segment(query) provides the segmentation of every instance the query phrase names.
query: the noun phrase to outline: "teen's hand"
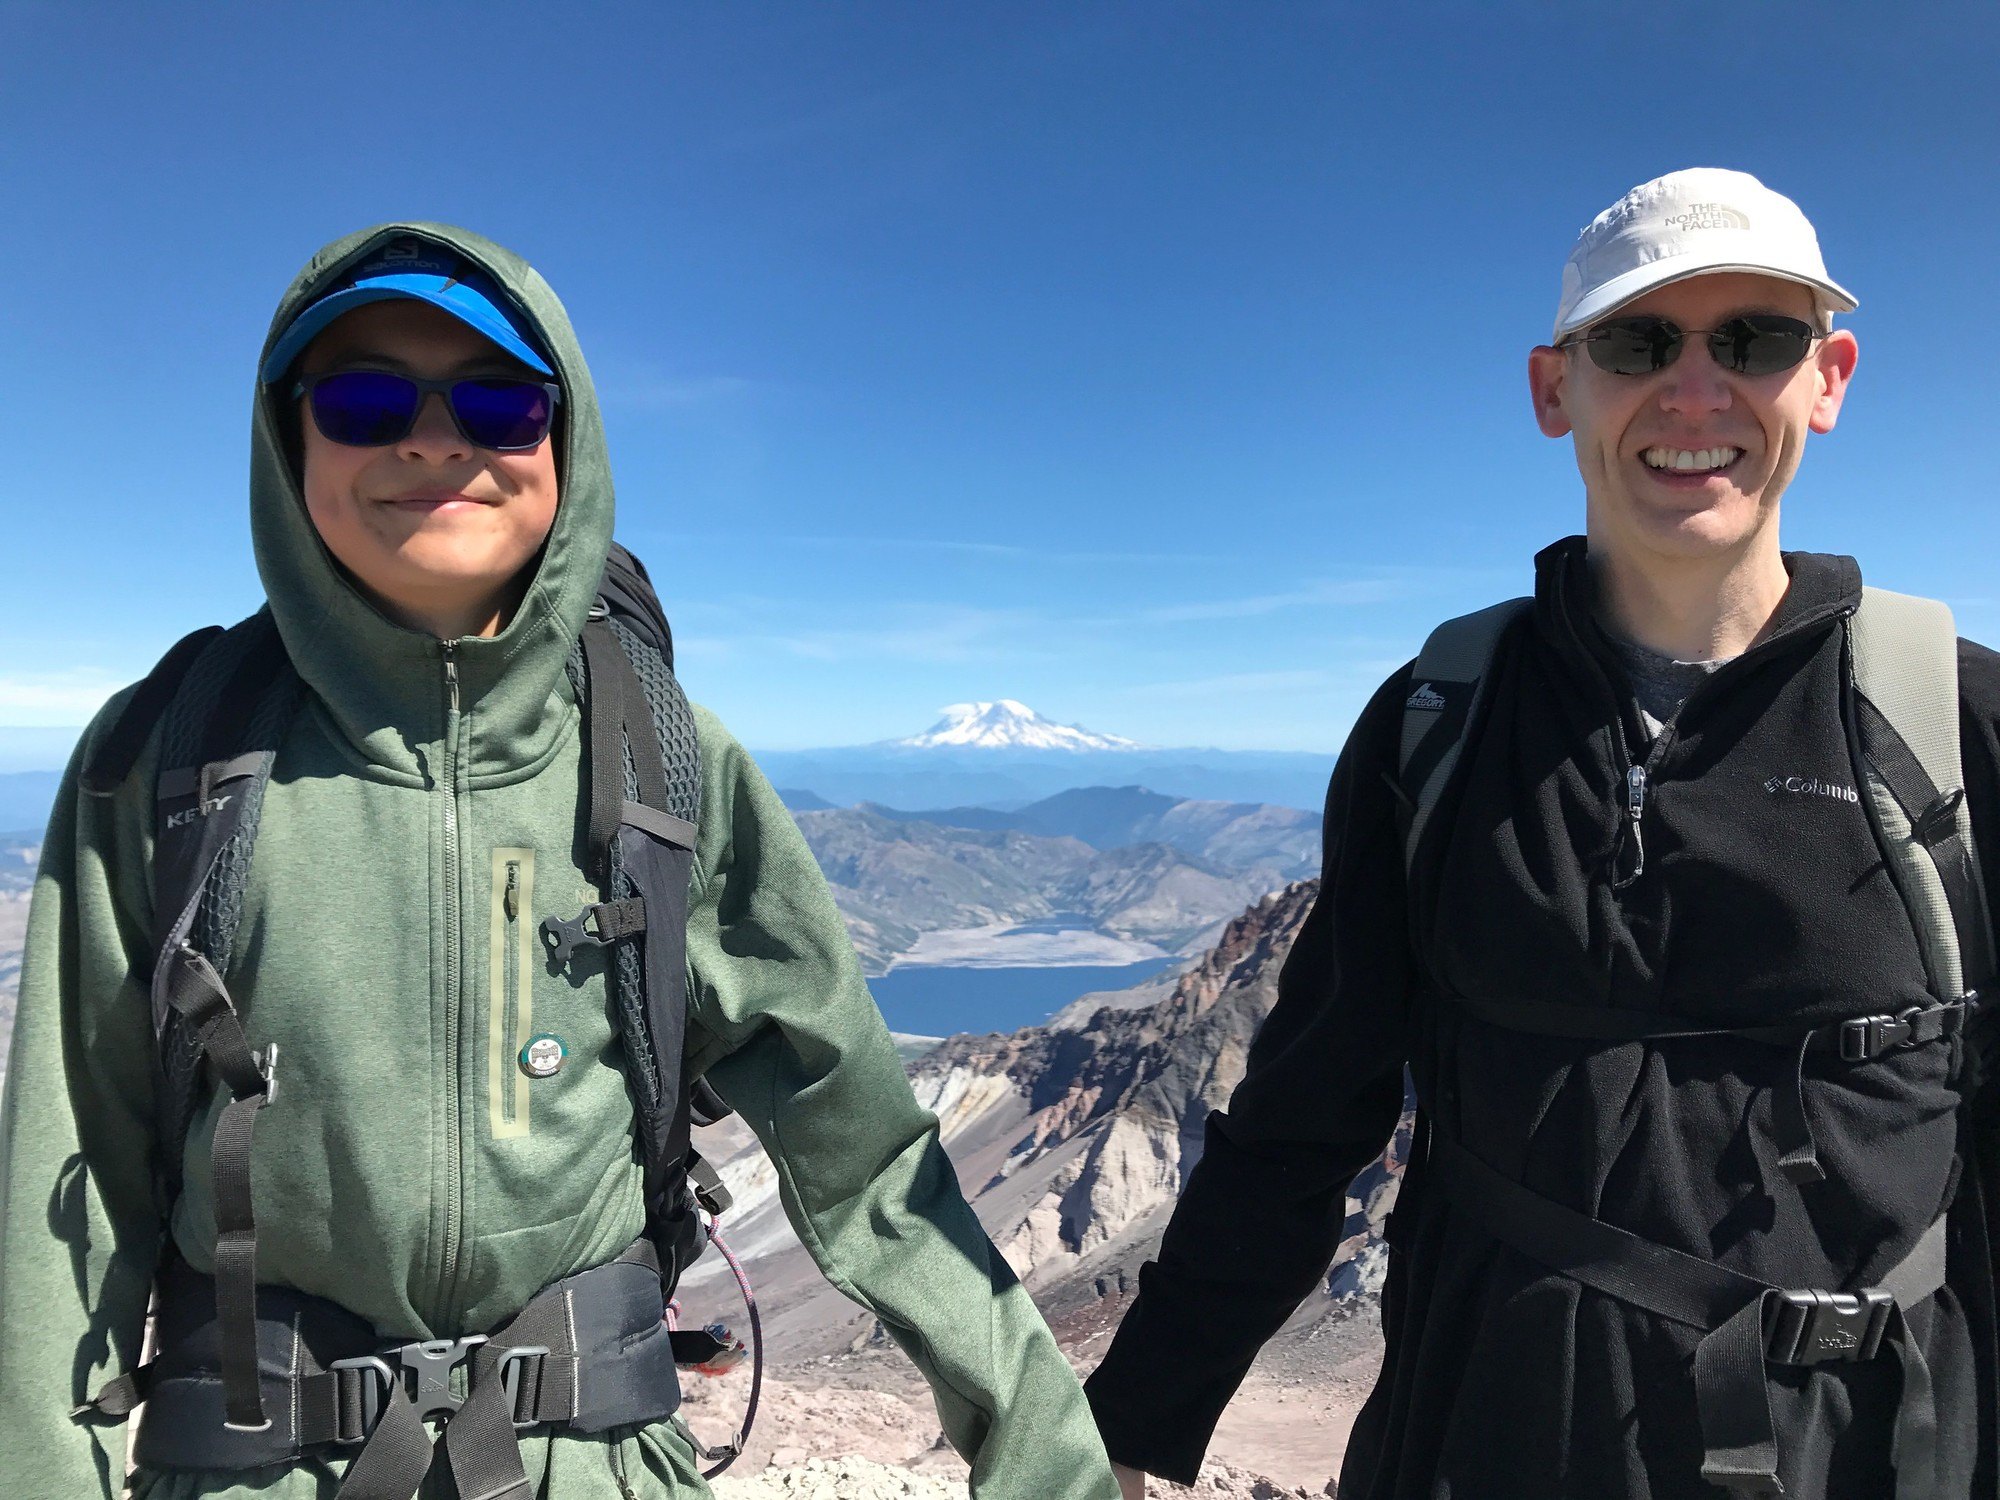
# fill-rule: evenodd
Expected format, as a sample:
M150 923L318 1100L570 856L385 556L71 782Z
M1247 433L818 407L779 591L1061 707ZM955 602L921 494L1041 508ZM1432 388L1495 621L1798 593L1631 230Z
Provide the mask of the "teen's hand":
M1146 1475L1140 1471L1118 1463L1112 1462L1112 1470L1120 1485L1123 1500L1146 1500Z

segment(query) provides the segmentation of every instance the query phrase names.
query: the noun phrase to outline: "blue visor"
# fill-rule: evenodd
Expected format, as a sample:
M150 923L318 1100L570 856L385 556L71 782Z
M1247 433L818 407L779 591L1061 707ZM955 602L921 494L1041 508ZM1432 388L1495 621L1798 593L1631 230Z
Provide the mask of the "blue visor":
M556 372L536 344L532 334L491 279L450 252L423 240L398 240L354 272L346 285L306 307L274 344L263 365L260 379L268 385L279 380L317 334L346 312L372 302L402 298L424 301L449 313L529 368L552 377Z

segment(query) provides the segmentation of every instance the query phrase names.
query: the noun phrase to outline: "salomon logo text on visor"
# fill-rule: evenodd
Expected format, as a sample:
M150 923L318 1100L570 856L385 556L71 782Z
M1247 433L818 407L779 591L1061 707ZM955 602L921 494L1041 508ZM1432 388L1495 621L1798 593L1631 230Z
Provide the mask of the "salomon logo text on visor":
M1416 688L1406 701L1405 707L1410 710L1443 711L1448 705L1447 698L1429 682L1425 682Z

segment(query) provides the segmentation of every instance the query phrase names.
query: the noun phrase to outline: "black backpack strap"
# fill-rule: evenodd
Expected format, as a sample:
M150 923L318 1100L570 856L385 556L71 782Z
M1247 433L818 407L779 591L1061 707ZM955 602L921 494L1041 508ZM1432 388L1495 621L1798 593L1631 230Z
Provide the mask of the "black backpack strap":
M1399 795L1406 870L1413 868L1419 844L1455 768L1478 707L1500 641L1508 627L1528 610L1532 601L1519 597L1443 623L1430 633L1412 668L1411 691L1406 701L1396 791Z
M222 626L206 626L187 635L170 648L140 684L112 726L98 741L82 773L81 786L88 795L107 796L115 792L130 774L164 712L192 666L204 650L225 633Z
M1898 887L1909 905L1934 993L1942 1000L1957 1000L1992 980L1994 947L1961 769L1956 630L1949 609L1941 603L1870 587L1847 628L1854 687L1854 749L1865 801Z
M643 562L615 541L610 546L599 593L610 614L627 624L645 641L659 650L669 670L674 667L675 655L670 625Z
M648 1225L669 1288L702 1247L700 1222L690 1197L691 1105L682 1070L688 1005L686 927L699 811L700 762L692 711L672 671L663 613L636 561L618 549L607 568L607 586L571 657L571 679L584 709L588 855L609 897L571 919L548 918L541 925L542 938L559 964L581 946L606 947L614 1013L625 1048L643 1161Z
M161 716L153 876L157 926L152 988L157 1060L156 1092L163 1212L177 1194L186 1140L206 1079L230 1092L210 1148L218 1235L215 1281L225 1402L231 1426L251 1430L267 1422L256 1371L256 1228L251 1193L250 1150L256 1116L275 1099L275 1047L254 1051L224 983L238 928L263 795L279 742L297 701L298 683L268 610L207 641L194 655Z

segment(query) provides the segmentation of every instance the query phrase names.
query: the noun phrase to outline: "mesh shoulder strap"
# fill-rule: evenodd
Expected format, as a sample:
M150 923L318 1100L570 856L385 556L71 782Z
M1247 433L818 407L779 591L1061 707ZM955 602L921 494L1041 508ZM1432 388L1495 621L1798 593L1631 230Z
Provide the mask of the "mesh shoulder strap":
M1455 767L1499 642L1506 629L1531 606L1531 599L1517 598L1447 621L1432 630L1413 666L1412 689L1405 706L1399 769L1400 786L1404 796L1404 847L1406 867L1413 865L1419 841Z
M1848 626L1855 697L1854 734L1858 773L1866 789L1868 809L1914 921L1934 993L1950 1001L1992 978L1993 942L1965 792L1961 761L1956 632L1950 609L1942 603L1870 587Z
M687 1203L687 1165L690 1149L690 1100L683 1074L688 989L685 933L699 812L700 761L692 713L663 648L628 621L616 600L604 600L585 628L570 666L584 708L590 854L610 899L570 923L544 922L543 937L557 953L563 937L609 947L608 972L637 1118L645 1172L648 1227L670 1285L699 1248L699 1225Z

